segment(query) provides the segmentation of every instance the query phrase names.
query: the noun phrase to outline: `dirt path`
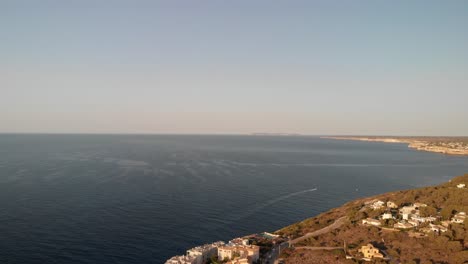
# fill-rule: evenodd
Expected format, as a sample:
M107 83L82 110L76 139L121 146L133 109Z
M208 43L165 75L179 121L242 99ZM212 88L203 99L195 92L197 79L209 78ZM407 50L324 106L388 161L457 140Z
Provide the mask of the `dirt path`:
M291 244L295 244L308 238L320 235L328 232L332 230L340 227L347 219L347 218L348 217L344 216L335 221L334 223L328 226L318 230L305 234L305 235L295 239L291 241Z
M295 249L299 249L316 250L328 250L341 249L342 251L343 247L313 247L305 246L303 247L295 247Z

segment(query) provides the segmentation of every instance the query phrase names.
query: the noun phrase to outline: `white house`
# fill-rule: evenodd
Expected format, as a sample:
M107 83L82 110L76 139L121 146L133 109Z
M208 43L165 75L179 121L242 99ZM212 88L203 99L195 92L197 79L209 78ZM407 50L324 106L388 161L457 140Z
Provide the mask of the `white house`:
M249 241L248 239L240 238L237 238L230 240L228 244L231 245L249 245Z
M379 220L370 218L366 218L368 219L363 219L362 222L362 224L366 224L376 226L380 226L381 224L381 222Z
M463 183L461 183L457 185L457 188L465 188L466 185Z
M446 232L448 229L445 227L441 225L436 225L430 224L430 227L432 231L437 232Z
M224 242L220 241L211 244L207 244L200 246L187 250L186 255L189 257L193 257L197 258L197 262L193 263L196 264L203 264L207 262L211 257L216 255L217 253L217 247L224 245Z
M434 217L423 217L418 215L412 214L414 215L410 215L411 220L412 220L422 223L429 222L433 222L437 219Z
M260 234L262 235L262 236L269 239L275 239L279 237L279 235L273 234L268 232L264 232Z
M384 220L389 219L393 219L393 215L390 213L386 213L382 214L381 218Z
M375 210L381 209L381 208L386 204L382 201L379 200L377 201L372 204L371 205L370 207Z
M453 218L452 216L451 222L454 223L464 223L464 222L466 218L466 213L464 212L460 212L456 214L455 214Z
M401 208L400 208L399 212L404 220L408 220L410 215L413 214L418 214L418 212L415 207L414 205L412 206L405 206Z

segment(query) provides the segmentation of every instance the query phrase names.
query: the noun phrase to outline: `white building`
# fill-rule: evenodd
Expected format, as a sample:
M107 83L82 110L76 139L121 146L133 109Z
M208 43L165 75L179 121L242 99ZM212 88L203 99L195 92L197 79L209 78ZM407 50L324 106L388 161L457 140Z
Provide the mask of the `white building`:
M394 224L394 228L402 229L406 229L413 228L413 225L409 223L403 222L399 222Z
M165 262L165 264L195 264L199 263L199 257L191 256L175 256Z
M383 206L386 204L382 201L378 200L379 201L376 201L370 205L370 209L371 208L375 210L377 210L383 208Z
M448 229L445 227L441 225L436 225L430 224L430 227L433 232L446 232Z
M384 220L389 219L393 219L393 215L390 213L386 213L382 214L381 218Z
M452 216L451 222L454 223L464 223L464 222L466 218L466 213L464 212L460 212L456 214L455 214L453 218Z
M399 207L398 206L396 203L395 203L391 201L388 201L387 203L387 207L390 208L394 209Z
M268 232L264 232L260 234L262 235L262 236L269 239L275 239L279 237L279 235L273 234Z
M255 245L248 245L250 246L242 245L226 244L226 245L218 247L218 259L221 260L227 259L228 260L232 260L235 258L239 258L236 260L247 259L249 264L256 262L259 258L259 247ZM231 262L234 263L238 263L236 262Z
M417 210L416 209L414 205L410 206L405 206L401 208L400 208L399 212L404 220L409 220L410 215L413 214L419 215L419 211Z
M366 224L376 226L380 226L381 224L381 222L379 220L370 218L366 218L368 219L363 219L362 222L362 224Z
M236 238L231 240L227 243L229 244L232 245L249 245L249 241L248 239L240 238Z
M192 264L205 264L212 256L216 256L218 247L224 245L224 242L220 241L211 244L207 244L200 246L187 250L186 255L189 257L195 257L198 261Z
M465 188L466 185L463 183L461 183L457 185L457 188Z
M418 215L413 214L411 215L410 216L411 220L412 220L422 223L429 222L433 222L437 219L434 217L422 217Z

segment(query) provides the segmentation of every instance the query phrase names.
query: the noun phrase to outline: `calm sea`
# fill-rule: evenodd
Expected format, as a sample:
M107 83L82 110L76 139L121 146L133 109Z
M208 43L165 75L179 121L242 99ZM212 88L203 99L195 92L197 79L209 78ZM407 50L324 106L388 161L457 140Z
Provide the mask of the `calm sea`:
M162 263L172 255L184 253L185 249L210 241L223 240L256 232L276 230L284 226L320 213L356 198L396 190L436 184L468 171L468 158L447 156L411 150L403 144L392 144L328 140L314 137L139 135L0 135L0 263Z

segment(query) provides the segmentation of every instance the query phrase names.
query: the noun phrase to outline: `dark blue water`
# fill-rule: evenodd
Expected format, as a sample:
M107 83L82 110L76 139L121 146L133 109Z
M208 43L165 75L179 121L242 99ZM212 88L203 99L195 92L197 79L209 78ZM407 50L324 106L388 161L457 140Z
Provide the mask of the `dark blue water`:
M170 256L184 253L185 249L203 243L267 230L271 231L335 207L356 198L394 190L434 184L447 180L454 176L468 172L468 158L447 156L411 150L402 144L391 144L327 140L314 137L233 136L119 135L0 135L0 263L162 263Z

